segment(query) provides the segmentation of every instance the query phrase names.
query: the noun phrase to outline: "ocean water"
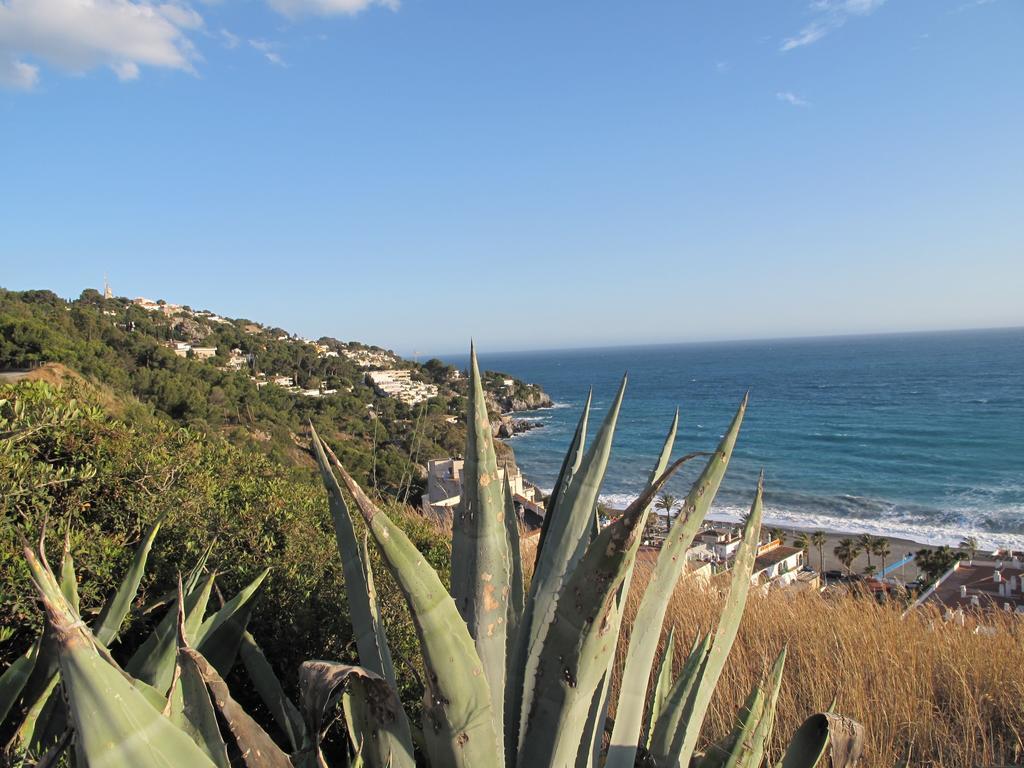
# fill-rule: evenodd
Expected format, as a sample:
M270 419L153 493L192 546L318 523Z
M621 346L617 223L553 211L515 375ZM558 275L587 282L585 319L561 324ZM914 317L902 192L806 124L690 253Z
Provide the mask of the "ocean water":
M746 390L750 389L750 403L730 469L712 509L712 517L734 519L749 508L761 467L766 471L765 519L768 523L895 536L933 544L957 544L965 535L975 535L984 546L1024 547L1024 329L700 344L479 355L482 366L540 384L558 404L553 408L519 415L544 425L509 441L527 478L548 491L553 484L590 386L595 389L590 432L593 436L625 372L629 378L601 500L620 509L639 494L658 453L676 406L682 417L675 454L714 448ZM669 490L681 498L699 471L697 460L671 482ZM448 356L448 361L465 367L467 358Z

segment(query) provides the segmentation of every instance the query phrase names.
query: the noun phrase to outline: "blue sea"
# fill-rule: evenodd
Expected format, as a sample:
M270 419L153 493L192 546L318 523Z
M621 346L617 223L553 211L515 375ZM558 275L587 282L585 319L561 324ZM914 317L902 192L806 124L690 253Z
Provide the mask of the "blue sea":
M682 416L675 454L714 448L747 389L751 400L731 466L712 510L712 518L735 519L749 508L760 468L766 471L765 517L767 523L902 537L929 544L956 544L966 535L975 535L984 546L1024 547L1024 329L673 345L494 354L480 350L480 366L542 385L557 407L518 415L543 425L509 441L526 478L550 491L591 385L594 390L591 436L605 413L625 372L629 379L601 501L621 509L639 493L656 458L677 405ZM695 462L668 487L677 496L683 496L699 469ZM447 356L448 361L465 367L467 357Z

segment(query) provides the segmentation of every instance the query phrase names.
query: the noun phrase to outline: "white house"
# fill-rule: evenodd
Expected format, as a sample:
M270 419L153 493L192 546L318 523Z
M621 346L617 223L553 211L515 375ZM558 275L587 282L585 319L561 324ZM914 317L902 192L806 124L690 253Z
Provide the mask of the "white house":
M742 540L742 535L737 529L724 527L703 529L695 538L694 545L690 550L689 556L694 559L723 563L732 559Z
M424 514L430 516L444 517L449 516L454 508L461 501L462 487L462 473L465 462L461 459L448 458L441 460L432 460L427 463L427 492L421 498L421 507ZM524 521L528 526L534 517L538 523L543 520L544 511L536 488L525 482L521 472L517 466L513 465L508 469L508 482L514 501L524 512ZM504 482L506 474L506 467L498 467L498 482Z
M752 584L756 586L786 586L796 581L804 564L805 553L803 549L783 545L776 539L759 547L758 554L754 564L751 579Z

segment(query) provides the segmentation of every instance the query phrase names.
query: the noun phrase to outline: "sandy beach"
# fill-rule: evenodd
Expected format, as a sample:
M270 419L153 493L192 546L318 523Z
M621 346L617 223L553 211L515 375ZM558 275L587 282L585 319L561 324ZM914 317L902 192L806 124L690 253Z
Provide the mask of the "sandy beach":
M817 570L844 570L843 566L835 556L833 550L842 538L850 538L857 539L857 535L846 532L824 531L827 540L823 548L824 564L822 568L817 547L811 546L808 552L808 564ZM891 552L885 557L886 566L893 564L927 546L907 539L884 537L888 541ZM911 561L891 575L906 581L916 578L919 572L915 564ZM803 529L779 528L785 532L785 544L793 546L794 538L800 533L813 533ZM863 552L853 564L852 568L855 573L862 573L869 561ZM881 572L881 559L872 553L871 563ZM765 526L765 532L775 526Z

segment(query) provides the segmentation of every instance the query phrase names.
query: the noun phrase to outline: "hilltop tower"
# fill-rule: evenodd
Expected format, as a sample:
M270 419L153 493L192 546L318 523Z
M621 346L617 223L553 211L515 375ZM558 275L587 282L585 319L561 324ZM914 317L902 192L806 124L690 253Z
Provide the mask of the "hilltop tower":
M103 295L104 299L113 299L113 293L106 275L104 275L104 288Z

